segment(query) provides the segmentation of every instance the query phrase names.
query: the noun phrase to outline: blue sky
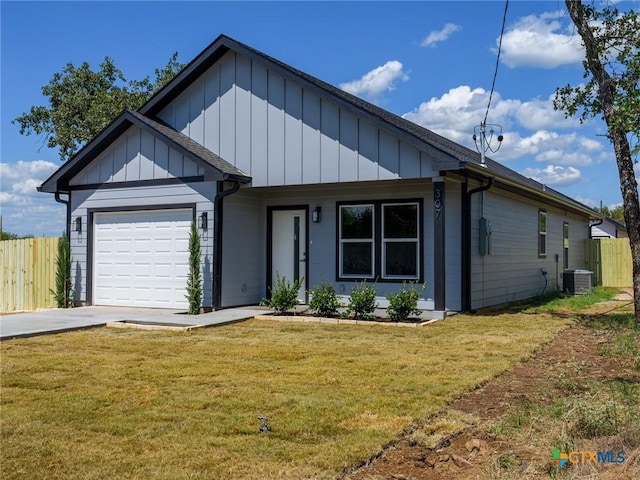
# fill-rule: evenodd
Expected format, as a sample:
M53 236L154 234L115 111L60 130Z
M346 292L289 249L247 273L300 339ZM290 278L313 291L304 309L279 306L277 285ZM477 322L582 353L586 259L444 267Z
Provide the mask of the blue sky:
M41 137L20 135L12 120L36 105L47 105L40 89L69 61L77 65L86 60L96 69L106 55L112 58L128 79L140 79L166 64L173 52L179 52L179 60L186 64L222 32L288 64L375 103L473 149L473 129L484 117L492 81L504 6L504 1L376 2L1 2L1 179L0 202L4 230L22 235L57 236L64 230L65 210L50 194L37 193L35 188L61 164L57 151L45 148ZM591 206L620 204L621 199L615 159L600 119L581 124L552 109L551 99L557 87L582 82L581 47L561 1L510 1L501 58L488 121L503 126L504 144L492 158L519 172L536 179ZM638 4L620 2L622 8Z

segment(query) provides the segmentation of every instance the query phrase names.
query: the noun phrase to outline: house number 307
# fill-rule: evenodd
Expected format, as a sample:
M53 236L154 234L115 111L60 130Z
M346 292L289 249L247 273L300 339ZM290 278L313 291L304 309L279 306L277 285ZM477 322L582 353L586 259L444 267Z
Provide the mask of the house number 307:
M440 188L436 187L434 191L434 204L435 216L437 220L439 218L442 211L442 192Z

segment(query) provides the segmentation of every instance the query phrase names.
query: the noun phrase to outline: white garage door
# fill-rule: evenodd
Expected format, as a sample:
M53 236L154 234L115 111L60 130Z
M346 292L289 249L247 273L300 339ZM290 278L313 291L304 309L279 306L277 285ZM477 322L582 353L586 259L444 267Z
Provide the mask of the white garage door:
M94 214L94 233L93 304L98 305L156 307L167 308L188 308L188 303L185 297L186 280L188 272L188 242L192 213L192 209L174 209L170 210L137 211Z

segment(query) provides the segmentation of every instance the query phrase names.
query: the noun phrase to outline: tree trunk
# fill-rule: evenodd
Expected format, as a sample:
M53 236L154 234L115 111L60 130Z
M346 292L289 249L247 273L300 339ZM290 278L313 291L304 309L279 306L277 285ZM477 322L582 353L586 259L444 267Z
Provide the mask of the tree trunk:
M613 144L618 168L623 203L624 217L629 237L632 257L635 316L635 322L640 324L640 210L638 194L638 188L633 166L630 147L626 132L616 129L612 120L615 113L615 87L598 54L599 50L597 42L585 16L581 0L565 0L566 5L571 18L577 29L584 43L588 68L598 85L598 97L602 106L604 119L608 127L609 137Z

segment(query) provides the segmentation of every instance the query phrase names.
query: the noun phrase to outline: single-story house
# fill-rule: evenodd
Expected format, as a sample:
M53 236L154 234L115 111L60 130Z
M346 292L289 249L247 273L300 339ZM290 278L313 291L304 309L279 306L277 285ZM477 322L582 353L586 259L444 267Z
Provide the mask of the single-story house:
M340 294L348 295L357 281L373 282L381 299L408 281L427 282L420 306L439 315L447 311L464 311L530 297L561 286L562 270L584 267L584 240L589 239L589 221L602 217L590 208L473 151L281 62L222 34L137 111L125 111L40 186L66 205L72 252L75 301L80 304L185 308L189 227L195 221L201 234L205 309L256 304L267 295L277 274L290 280L305 278L298 299L308 301L307 290L326 281Z
M591 238L595 239L602 238L628 238L627 230L625 225L609 217L606 217L592 221L591 226Z

